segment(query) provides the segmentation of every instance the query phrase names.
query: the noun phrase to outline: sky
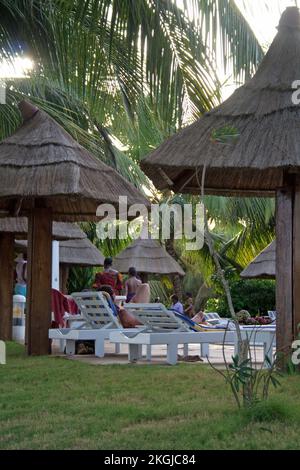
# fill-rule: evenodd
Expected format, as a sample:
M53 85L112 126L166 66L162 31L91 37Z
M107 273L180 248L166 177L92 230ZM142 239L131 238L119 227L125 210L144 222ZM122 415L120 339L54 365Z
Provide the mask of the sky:
M300 7L300 0L235 0L235 2L247 20L263 48L267 50L274 38L277 32L277 28L282 12L289 6L296 6ZM224 76L220 70L219 76L222 83L226 80L227 84L222 89L222 99L224 100L230 96L239 85L233 82L230 76Z
M276 33L276 28L279 22L280 16L287 6L300 6L300 1L292 0L235 0L235 2L240 9L244 14L250 25L254 31L260 42L264 46L269 46Z
M300 0L235 0L235 2L245 16L262 46L267 49L276 34L276 26L278 25L281 14L287 6L293 6L298 5L300 8ZM27 58L21 59L19 57L16 61L12 70L12 66L6 63L2 63L0 69L0 78L18 76L16 77L24 76L33 66L32 62ZM228 80L228 84L223 87L223 98L226 98L233 92L237 85L227 76L222 75L221 70L219 74L222 83ZM185 1L183 0L177 0L178 3Z

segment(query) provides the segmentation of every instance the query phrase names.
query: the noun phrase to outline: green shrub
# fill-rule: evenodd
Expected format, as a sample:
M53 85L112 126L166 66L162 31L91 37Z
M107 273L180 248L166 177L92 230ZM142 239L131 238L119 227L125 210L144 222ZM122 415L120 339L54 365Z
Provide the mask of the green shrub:
M267 310L275 310L275 281L269 280L244 280L240 279L236 280L230 281L230 289L235 310L237 312L241 310L247 310L252 316L263 315L267 315ZM217 298L209 299L206 305L206 310L218 312L221 316L227 316L230 314L227 302L226 295L222 293Z

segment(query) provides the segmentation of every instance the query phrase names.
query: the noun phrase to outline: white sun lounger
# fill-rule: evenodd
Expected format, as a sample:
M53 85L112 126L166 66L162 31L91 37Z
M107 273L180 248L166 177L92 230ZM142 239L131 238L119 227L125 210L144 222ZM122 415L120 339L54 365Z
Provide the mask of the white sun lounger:
M167 345L167 363L172 364L176 364L177 360L178 344L184 344L184 354L188 354L188 344L197 344L201 345L201 356L209 356L209 344L233 344L237 353L237 336L235 331L227 331L224 342L224 337L225 331L220 330L199 332L192 331L188 324L175 315L172 311L167 310L165 306L161 304L127 304L124 307L146 326L146 330L138 332L121 331L112 331L109 338L111 342L125 344L129 345L129 361L135 361L141 358L142 352L142 345L147 345L147 359L151 361L151 346L165 344ZM265 330L256 332L255 337L255 343L261 343L264 347L264 356L268 356L272 363L273 353L272 347L274 339L274 330ZM248 337L251 343L252 333L245 330L242 334L244 338Z
M123 328L119 322L118 318L113 313L106 299L101 292L84 292L80 293L73 293L72 296L77 304L81 314L74 319L78 323L77 327L69 328L49 329L49 339L66 340L66 354L75 355L75 345L76 341L95 340L95 355L99 357L104 357L104 342L109 339L110 332L115 330L123 331ZM116 345L116 352L119 352L119 345Z

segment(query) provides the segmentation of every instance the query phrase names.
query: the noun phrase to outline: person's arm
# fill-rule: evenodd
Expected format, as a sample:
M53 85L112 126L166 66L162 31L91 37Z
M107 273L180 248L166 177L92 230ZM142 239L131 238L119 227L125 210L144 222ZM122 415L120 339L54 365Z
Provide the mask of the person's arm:
M123 288L122 275L119 273L117 273L116 289L119 293L120 295L121 293Z
M23 280L26 285L27 281L27 263L28 262L24 263L23 268Z
M96 288L100 287L100 274L102 273L96 273L95 275L94 284L93 282L93 287Z
M192 305L190 305L186 307L184 311L185 311L185 314L189 316L192 308Z

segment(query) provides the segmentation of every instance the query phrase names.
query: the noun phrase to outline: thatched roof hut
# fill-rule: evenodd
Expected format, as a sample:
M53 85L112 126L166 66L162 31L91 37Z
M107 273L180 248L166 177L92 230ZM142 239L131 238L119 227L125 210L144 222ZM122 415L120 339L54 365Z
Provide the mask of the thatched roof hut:
M276 275L276 241L274 241L264 249L240 274L242 278L250 279L254 278L271 279L275 279Z
M59 264L62 264L72 266L79 266L83 267L96 266L103 266L104 261L104 257L100 250L87 238L83 239L77 239L61 241L59 243ZM27 240L15 240L15 246L17 250L23 252L27 252Z
M73 240L63 241L59 243L59 260L60 264L73 265L77 265L82 267L95 266L103 266L104 260L104 256L98 248L87 238L82 240Z
M86 234L74 223L60 222L53 222L52 235L53 239L58 240L81 239L86 238ZM14 234L14 238L23 238L28 232L28 221L26 217L8 217L4 218L0 218L0 233L9 233Z
M68 294L68 287L69 269L73 266L87 267L98 266L103 266L104 262L104 256L88 238L81 240L71 240L60 242L59 247L60 278L60 288L63 293Z
M206 167L205 192L213 194L270 194L283 185L285 172L300 168L300 108L292 103L292 83L300 77L300 19L298 9L291 7L286 10L280 21L277 35L253 78L233 93L231 97L215 109L207 113L197 121L168 139L142 161L142 167L158 189L171 189L177 192L199 193L199 183L204 165ZM231 140L227 134L236 134Z
M19 215L27 215L31 207L33 198L40 198L44 200L46 207L51 207L54 220L79 221L96 219L96 211L99 204L104 203L109 203L117 206L119 195L127 196L129 205L136 203L148 204L148 202L136 188L113 169L95 157L78 143L53 119L46 113L26 102L21 102L20 107L24 121L22 126L11 136L0 142L0 210L9 211L17 209Z
M29 284L27 304L27 354L49 354L48 330L51 324L51 307L52 221L95 220L97 207L102 203L109 203L118 208L120 195L127 196L129 204L139 203L148 205L147 201L138 190L113 169L101 162L80 145L51 117L28 102L22 102L19 106L23 119L23 124L13 135L0 142L0 216L29 216L28 237L28 274ZM0 339L9 339L11 328L11 293L0 281ZM1 235L0 240L0 264L10 265L13 254L13 240Z
M139 238L132 243L132 244L117 255L114 259L113 267L123 273L127 273L130 267L135 267L138 273L159 274L177 274L184 276L185 274L183 270L176 260L170 256L168 252L161 246L159 242L150 238L148 239L143 239Z
M300 108L298 104L299 92L295 90L295 81L300 80L300 14L297 7L288 7L281 17L276 37L253 78L240 88L225 102L167 140L142 161L142 167L158 189L171 189L176 192L199 193L202 184L206 194L241 195L276 195L276 270L277 350L289 356L293 340L297 337L300 319L300 229Z

